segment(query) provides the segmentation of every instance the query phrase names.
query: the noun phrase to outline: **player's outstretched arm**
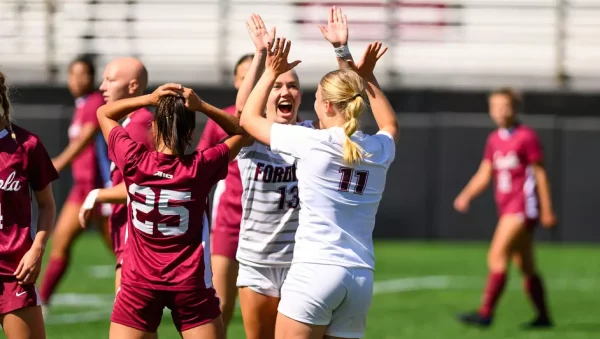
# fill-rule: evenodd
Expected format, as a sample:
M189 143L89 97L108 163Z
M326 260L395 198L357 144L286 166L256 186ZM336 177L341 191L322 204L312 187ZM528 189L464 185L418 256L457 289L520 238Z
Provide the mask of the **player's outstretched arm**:
M183 87L183 95L186 100L186 107L188 110L201 112L214 121L229 135L240 135L246 132L239 126L239 118L235 117L216 107L200 99L192 89Z
M98 130L98 126L93 123L87 123L82 126L80 134L78 138L70 141L68 145L59 155L52 159L52 161L57 172L61 172L66 166L70 164L73 160L84 148L90 144Z
M240 123L245 130L254 138L265 145L270 145L270 134L273 123L265 118L263 114L269 93L278 76L292 69L301 62L298 60L288 64L288 57L291 46L291 42L283 38L277 38L274 44L267 49L266 69L251 93L245 105L240 119Z
M127 191L125 183L123 182L118 185L109 188L97 189L90 191L80 209L79 218L81 228L85 228L97 203L125 204L127 201Z
M382 48L382 42L373 42L367 46L361 61L356 65L352 60L348 60L349 66L362 76L366 83L366 91L369 98L371 109L377 124L380 130L388 132L393 137L395 142L398 142L399 126L398 121L395 113L389 101L381 89L373 72L377 61L387 52L387 47Z
M482 193L488 186L492 180L493 170L491 162L487 159L483 159L478 170L454 201L454 206L456 210L462 213L468 212L469 206L471 201Z
M147 106L156 106L161 96L183 96L183 87L178 84L169 83L159 87L151 94L130 98L119 100L105 104L98 109L97 114L99 124L105 139L108 144L108 138L111 130L116 127L120 126L119 121L127 115L132 112Z
M268 31L261 17L256 14L252 14L245 24L249 34L255 46L255 53L248 71L243 80L236 97L236 116L240 116L245 105L253 89L256 85L265 68L265 64L267 53L268 44L274 44L276 30L275 26Z
M341 8L334 6L332 6L329 10L327 26L321 25L318 26L325 39L333 45L337 60L340 69L345 69L350 68L348 61L353 61L353 58L348 47L348 36L349 38L348 29L347 16L343 13Z

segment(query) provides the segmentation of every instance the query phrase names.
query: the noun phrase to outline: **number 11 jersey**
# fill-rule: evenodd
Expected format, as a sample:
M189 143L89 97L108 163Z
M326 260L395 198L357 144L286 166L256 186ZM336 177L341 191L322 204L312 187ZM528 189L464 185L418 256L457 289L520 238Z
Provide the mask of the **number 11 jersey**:
M218 181L226 177L229 159L229 146L222 144L181 157L148 150L143 144L133 141L125 129L119 126L112 129L109 135L109 156L121 171L128 191L128 235L122 267L122 284L155 290L188 291L212 287L212 276L210 264L210 256L209 227L207 217L207 201L210 190Z

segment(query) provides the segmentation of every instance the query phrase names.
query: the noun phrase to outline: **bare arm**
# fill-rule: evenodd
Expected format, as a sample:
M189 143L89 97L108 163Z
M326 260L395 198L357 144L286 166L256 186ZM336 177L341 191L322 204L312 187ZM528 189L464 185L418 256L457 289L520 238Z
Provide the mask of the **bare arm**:
M255 53L250 67L243 80L236 97L236 116L241 115L244 107L254 87L264 71L267 54L268 43L273 44L276 31L275 27L271 28L271 30L267 30L263 21L259 15L253 14L246 22L246 27L251 38L255 46Z
M70 164L73 160L85 147L89 145L98 129L99 128L92 123L87 123L82 126L80 137L70 142L66 148L56 157L52 161L55 167L58 172L62 171L66 166Z
M55 221L56 208L51 185L49 183L46 187L39 191L33 191L38 205L38 217L37 230L31 247L21 259L19 264L14 274L20 285L32 284L36 281L41 270L42 260L51 229Z
M491 181L493 172L492 165L490 161L486 159L482 160L482 161L478 170L468 183L463 189L459 195L460 198L465 199L469 202L478 196L487 188Z
M208 117L214 121L229 135L240 135L246 132L241 128L238 117L235 117L220 109L202 100L197 110L203 113ZM184 90L184 96L186 95Z
M235 160L240 151L243 146L244 148L251 136L247 135L235 135L225 140L224 142L229 148L229 162Z
M270 145L270 137L271 127L273 123L265 118L262 113L264 111L269 93L278 75L274 72L270 70L266 70L261 77L251 93L243 109L243 112L240 118L240 124L253 138L266 145Z
M127 201L127 191L126 186L124 182L123 182L115 186L109 188L99 189L97 199L96 197L96 202L102 203L121 204L125 204Z
M37 231L32 245L40 248L44 250L49 237L50 233L55 221L56 211L56 207L51 184L48 184L45 188L40 191L33 191L38 205L38 214Z
M552 203L550 185L546 170L541 163L533 164L533 168L536 181L537 188L537 192L540 200L540 210L542 218L542 222L545 226L550 227L554 225L555 221L554 211Z

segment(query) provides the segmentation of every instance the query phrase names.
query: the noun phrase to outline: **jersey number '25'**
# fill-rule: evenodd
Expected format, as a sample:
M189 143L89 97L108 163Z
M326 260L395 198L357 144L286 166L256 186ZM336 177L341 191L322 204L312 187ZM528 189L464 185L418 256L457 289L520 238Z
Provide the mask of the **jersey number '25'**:
M146 202L142 203L135 201L131 201L132 215L132 222L135 227L141 231L148 234L153 234L154 224L157 224L157 228L160 233L166 236L174 236L183 234L188 230L189 220L189 210L183 206L169 206L169 204L186 202L191 200L191 193L163 189L158 191L158 203L156 200L157 195L154 190L148 187L132 184L128 187L130 195L144 196ZM144 213L143 222L140 218L139 212ZM173 221L178 218L178 221Z
M342 175L340 181L338 190L342 192L348 192L349 190L354 171L354 169L346 167L342 167L338 170ZM362 195L366 186L369 174L369 171L358 171L358 169L355 173L356 179L354 190L354 194Z

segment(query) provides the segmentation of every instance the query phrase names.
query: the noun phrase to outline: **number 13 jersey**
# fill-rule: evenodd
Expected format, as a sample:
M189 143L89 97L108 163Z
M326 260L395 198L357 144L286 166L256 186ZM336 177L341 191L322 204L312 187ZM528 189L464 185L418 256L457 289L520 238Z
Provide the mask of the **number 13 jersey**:
M542 148L538 137L532 129L523 125L518 125L511 129L497 129L490 134L487 140L484 156L493 166L495 199L499 215L510 214L521 214L527 219L537 219L539 214L538 209L538 202L535 177L531 165L542 161L543 157Z
M212 287L212 276L210 264L210 256L209 227L206 213L208 196L211 189L218 181L226 177L228 171L229 149L224 143L179 158L175 156L149 150L141 143L134 142L122 127L114 127L109 135L109 156L121 170L128 192L128 235L122 267L122 284L156 290L187 291Z
M243 189L242 202L242 217L239 242L236 258L241 263L252 266L262 266L271 267L278 266L287 267L291 264L294 248L296 231L298 227L300 203L299 198L298 183L296 175L296 159L288 155L275 153L267 146L255 141L251 146L242 148L237 158L240 171ZM305 121L296 124L308 128L313 128L313 121Z

